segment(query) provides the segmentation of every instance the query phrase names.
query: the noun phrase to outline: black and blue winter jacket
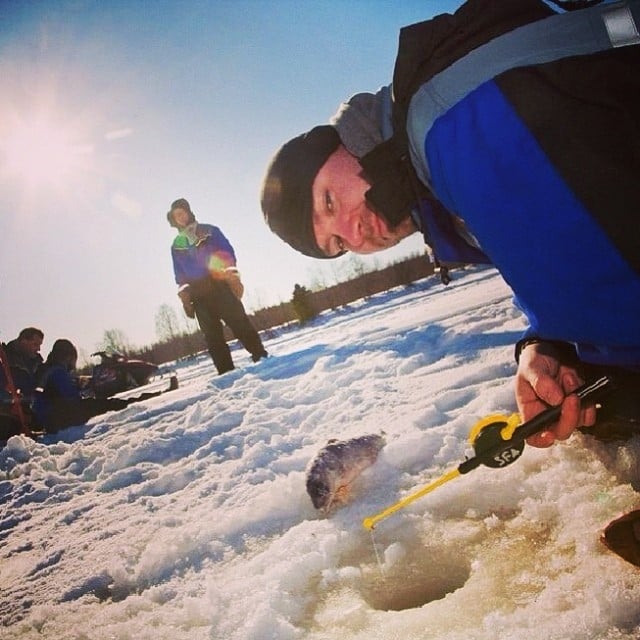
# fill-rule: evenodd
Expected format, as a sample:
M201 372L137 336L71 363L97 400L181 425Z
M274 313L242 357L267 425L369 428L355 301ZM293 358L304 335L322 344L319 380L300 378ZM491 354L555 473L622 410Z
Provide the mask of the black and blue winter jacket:
M480 80L450 99L447 82L458 82L455 66L473 52L484 66L479 48L502 35L556 17L554 10L541 0L470 0L451 16L447 15L403 29L394 77L396 116L405 121L412 164L418 177L444 207L459 216L512 289L531 325L530 332L544 339L572 342L584 362L621 366L640 370L640 45L624 46L566 56L540 63L523 58L485 79L483 69L476 69ZM448 223L438 224L443 210L426 200L421 208L422 227L440 260L483 262L481 254L471 259ZM453 68L453 81L445 74ZM469 67L459 73L469 76Z

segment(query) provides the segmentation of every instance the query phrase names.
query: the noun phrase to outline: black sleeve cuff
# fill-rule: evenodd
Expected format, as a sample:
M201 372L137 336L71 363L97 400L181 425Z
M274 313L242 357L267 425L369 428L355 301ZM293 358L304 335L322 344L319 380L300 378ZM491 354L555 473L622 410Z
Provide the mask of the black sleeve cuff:
M565 365L574 365L578 363L578 359L574 344L561 341L548 340L533 336L528 336L523 338L516 343L514 355L516 363L519 363L520 354L525 347L532 344L537 344L544 345L538 350L544 354L552 356Z

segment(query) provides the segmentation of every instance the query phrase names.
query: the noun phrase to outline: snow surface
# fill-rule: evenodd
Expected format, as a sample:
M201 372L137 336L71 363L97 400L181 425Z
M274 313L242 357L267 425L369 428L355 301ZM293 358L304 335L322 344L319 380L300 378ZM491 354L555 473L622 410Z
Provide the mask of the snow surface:
M471 269L445 288L431 278L322 315L310 326L271 337L265 343L272 357L253 366L243 350L233 352L239 369L218 377L208 359L177 367L181 388L49 437L45 444L14 437L0 453L0 610L1 638L83 640L276 640L305 639L571 640L639 638L640 634L640 574L598 542L604 525L621 513L637 507L639 443L603 444L581 434L546 451L527 447L521 459L502 471L483 467L450 482L379 523L373 536L362 527L362 521L458 465L470 452L466 435L476 420L490 413L514 411L512 347L525 325L506 285L493 270ZM377 461L355 481L348 504L327 518L314 511L305 489L304 467L329 438L353 437L385 430L387 442Z

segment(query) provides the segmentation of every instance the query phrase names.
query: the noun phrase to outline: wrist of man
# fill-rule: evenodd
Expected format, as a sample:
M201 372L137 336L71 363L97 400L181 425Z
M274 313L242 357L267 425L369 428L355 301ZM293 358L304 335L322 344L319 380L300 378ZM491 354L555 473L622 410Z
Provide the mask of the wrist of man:
M538 344L543 341L537 337L527 337L521 339L515 344L514 353L514 358L517 364L519 363L520 357L522 352L527 346Z

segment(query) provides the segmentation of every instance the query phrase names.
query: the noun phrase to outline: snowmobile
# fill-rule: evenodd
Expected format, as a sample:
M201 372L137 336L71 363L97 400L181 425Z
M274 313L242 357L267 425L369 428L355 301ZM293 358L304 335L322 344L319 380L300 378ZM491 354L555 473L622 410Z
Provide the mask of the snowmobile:
M117 352L100 351L90 355L100 357L100 363L94 366L88 388L91 396L98 398L106 398L118 393L147 384L152 376L156 375L159 371L158 365L138 359L130 359Z

